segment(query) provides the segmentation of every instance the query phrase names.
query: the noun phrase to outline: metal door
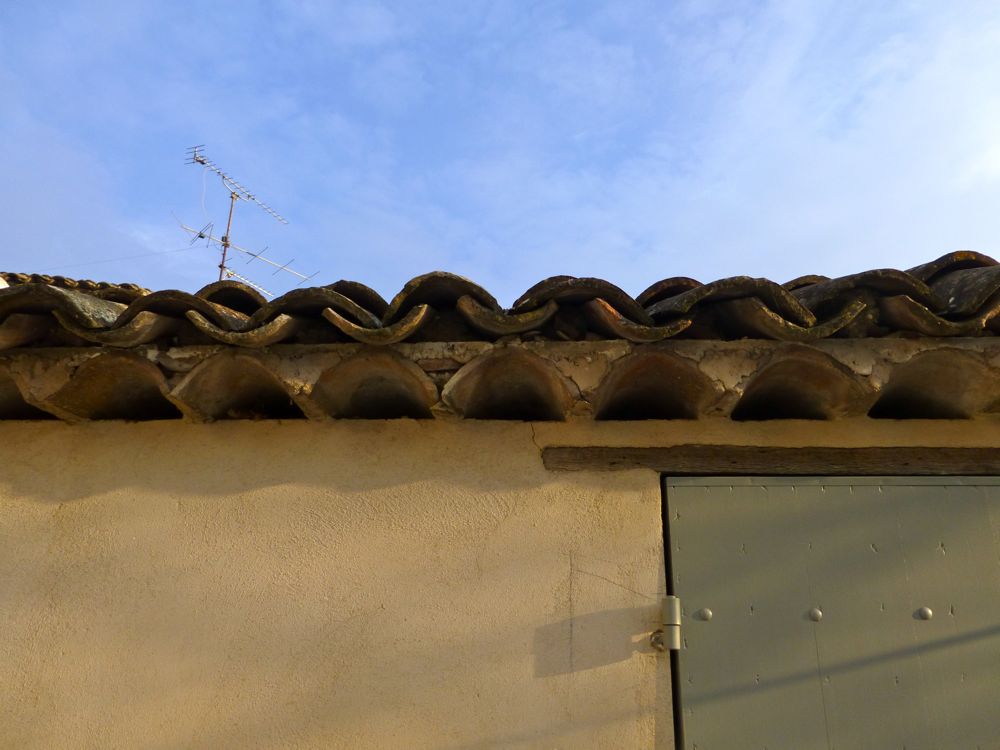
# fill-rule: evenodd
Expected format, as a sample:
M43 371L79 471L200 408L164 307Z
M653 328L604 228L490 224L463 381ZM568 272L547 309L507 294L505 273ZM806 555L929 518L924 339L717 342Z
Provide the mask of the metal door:
M839 750L1000 749L1000 485L998 478L667 478L664 483L671 583L682 604L682 648L674 662L683 744L692 750L743 748Z

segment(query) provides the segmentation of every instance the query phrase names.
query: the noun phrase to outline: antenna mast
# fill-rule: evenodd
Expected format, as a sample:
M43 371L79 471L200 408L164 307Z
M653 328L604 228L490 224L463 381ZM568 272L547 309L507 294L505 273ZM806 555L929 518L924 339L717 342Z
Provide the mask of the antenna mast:
M228 174L203 153L204 144L187 148L187 164L196 164L219 175L224 186L230 192L230 202L226 230L220 238L213 236L211 222L199 231L181 223L183 229L193 235L192 244L199 239L205 239L208 244L215 243L221 248L221 257L218 265L220 281L226 278L236 278L266 294L273 297L271 293L232 270L227 265L229 250L233 249L250 256L248 263L254 260L259 260L276 268L275 275L282 270L300 279L300 284L316 276L318 272L307 276L288 267L294 259L282 264L273 261L262 256L266 249L256 253L232 243L231 238L234 210L237 202L241 200L253 203L282 224L289 224L285 218Z

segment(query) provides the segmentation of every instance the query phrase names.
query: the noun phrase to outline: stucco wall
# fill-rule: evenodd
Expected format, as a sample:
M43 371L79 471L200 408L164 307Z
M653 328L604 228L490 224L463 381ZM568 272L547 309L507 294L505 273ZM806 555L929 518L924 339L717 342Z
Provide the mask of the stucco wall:
M672 747L667 661L648 647L664 585L658 477L652 471L551 473L543 469L531 424L384 422L91 423L0 423L0 747L312 747L465 748L488 747L611 748Z

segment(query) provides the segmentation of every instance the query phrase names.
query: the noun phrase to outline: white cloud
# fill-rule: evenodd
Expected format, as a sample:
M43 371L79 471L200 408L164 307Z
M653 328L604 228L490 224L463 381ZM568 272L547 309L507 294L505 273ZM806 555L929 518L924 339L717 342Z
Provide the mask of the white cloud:
M5 266L27 268L172 249L184 243L168 215L171 208L188 221L200 219L200 174L180 163L183 147L197 142L293 221L287 228L241 205L236 233L252 247L267 245L328 280L351 275L391 295L408 276L439 267L471 275L507 303L542 276L559 273L603 276L635 292L662 276L685 274L705 279L742 272L784 279L808 272L845 273L876 265L910 266L959 247L1000 252L995 215L1000 192L1000 26L1000 10L990 3L922 4L688 2L669 6L647 0L602 5L497 3L487 9L398 3L286 1L274 15L256 6L219 6L201 19L201 36L187 33L187 7L144 5L104 27L103 14L69 8L58 25L24 23L19 40L0 49L2 200L8 239ZM205 281L184 253L96 269L109 277L195 288ZM232 52L222 55L206 35L230 13ZM209 212L224 219L224 193L210 183Z
M908 267L962 246L997 251L997 226L984 207L1000 197L993 179L1000 75L995 21L983 17L949 18L925 14L916 18L878 19L852 26L850 20L800 6L786 6L756 19L754 29L727 52L726 70L713 69L706 87L723 82L728 97L716 103L712 120L695 124L694 152L678 132L650 130L623 161L587 171L550 159L544 151L508 151L466 168L470 180L497 202L490 226L497 247L532 248L529 266L541 272L600 273L636 292L658 277L685 273L703 278L747 272L783 280L806 272L847 273L879 264ZM707 46L695 37L690 44L701 51ZM969 196L970 184L988 192ZM679 153L686 168L676 168ZM906 29L885 35L885 28Z

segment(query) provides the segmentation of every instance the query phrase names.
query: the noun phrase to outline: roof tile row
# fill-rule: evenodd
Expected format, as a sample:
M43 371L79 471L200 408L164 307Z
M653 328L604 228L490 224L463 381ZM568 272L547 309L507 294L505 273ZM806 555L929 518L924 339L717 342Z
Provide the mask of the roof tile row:
M806 345L775 342L673 342L649 345L608 342L423 343L381 348L361 346L282 346L256 352L215 346L125 351L94 347L53 350L25 349L0 355L0 420L60 418L66 421L187 419L196 422L232 419L469 419L551 421L580 418L602 421L721 419L735 420L946 419L992 418L1000 411L1000 343L986 338L949 342L938 339L827 341Z
M1000 267L994 259L974 252L955 252L907 271L879 269L833 279L819 276L801 277L785 284L744 276L727 278L705 284L682 276L656 282L635 298L603 279L555 276L536 284L505 310L487 290L467 279L440 271L412 279L390 302L359 282L341 281L326 286L297 289L269 302L251 287L236 281L215 282L193 294L175 290L149 291L132 284L119 285L54 277L8 273L0 274L0 350L31 345L58 346L100 345L125 348L160 342L175 344L219 343L254 349L278 343L322 343L349 341L382 346L407 341L494 341L507 337L556 340L622 339L639 344L672 338L723 339L751 338L806 342L831 337L861 338L891 335L944 337L992 335L1000 330Z

